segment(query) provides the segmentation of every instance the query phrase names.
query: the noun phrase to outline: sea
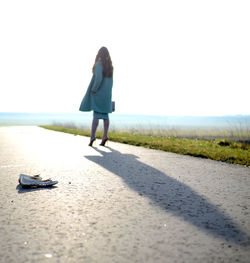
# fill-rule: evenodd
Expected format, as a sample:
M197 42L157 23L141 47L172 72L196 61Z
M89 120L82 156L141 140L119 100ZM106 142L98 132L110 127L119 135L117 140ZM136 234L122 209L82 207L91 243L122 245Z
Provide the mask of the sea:
M110 127L115 130L116 129L171 129L175 128L194 129L236 129L238 128L249 131L250 129L250 115L207 116L165 116L149 115L123 114L114 113L110 115ZM92 113L84 113L80 112L72 113L40 113L0 112L0 126L9 126L30 125L34 126L45 125L62 125L80 128L89 128L91 125L92 117Z

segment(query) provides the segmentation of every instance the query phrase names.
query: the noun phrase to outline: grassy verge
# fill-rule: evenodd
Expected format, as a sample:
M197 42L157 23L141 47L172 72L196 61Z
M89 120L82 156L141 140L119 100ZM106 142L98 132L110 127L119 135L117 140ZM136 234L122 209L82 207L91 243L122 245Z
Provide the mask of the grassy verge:
M250 166L250 145L242 143L238 143L230 141L225 139L211 140L201 140L185 138L164 137L160 136L152 136L136 134L133 134L125 132L109 132L109 139L112 141L154 149L177 153L180 154L189 155L197 157L213 159L214 160L243 165ZM73 128L69 128L61 126L40 126L51 130L68 133L76 135L86 136L90 136L90 131ZM97 138L101 138L102 134L100 131L96 133Z

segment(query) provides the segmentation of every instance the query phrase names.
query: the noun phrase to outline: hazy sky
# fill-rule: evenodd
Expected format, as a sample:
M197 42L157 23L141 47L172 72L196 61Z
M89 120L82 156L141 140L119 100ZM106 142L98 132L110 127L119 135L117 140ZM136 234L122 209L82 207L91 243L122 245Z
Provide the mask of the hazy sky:
M110 51L114 67L114 77L113 98L116 102L117 113L179 115L205 115L250 114L250 1L190 0L147 0L99 0L84 1L64 0L19 1L0 0L0 112L14 111L23 112L77 112L82 98L88 86L92 74L91 70L98 49L102 46L107 46Z

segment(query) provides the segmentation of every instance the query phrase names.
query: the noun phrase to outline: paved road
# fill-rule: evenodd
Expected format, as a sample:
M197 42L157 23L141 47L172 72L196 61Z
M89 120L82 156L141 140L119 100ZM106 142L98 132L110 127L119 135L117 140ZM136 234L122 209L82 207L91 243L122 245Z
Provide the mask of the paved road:
M250 169L246 167L147 149L110 142L108 147L97 146L93 148L87 146L89 138L54 132L36 127L0 127L0 262L124 262L250 262ZM57 187L41 189L24 190L18 186L18 177L20 173L32 174L41 173L42 176L51 178L59 181Z

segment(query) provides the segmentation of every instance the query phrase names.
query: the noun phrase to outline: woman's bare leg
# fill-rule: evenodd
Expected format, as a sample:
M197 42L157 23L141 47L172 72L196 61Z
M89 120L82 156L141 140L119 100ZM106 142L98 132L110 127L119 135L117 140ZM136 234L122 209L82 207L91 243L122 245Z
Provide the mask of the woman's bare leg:
M96 131L99 123L99 119L98 119L94 117L92 122L91 135L91 140L95 138Z
M104 127L103 139L102 137L103 141L104 140L108 138L109 123L109 119L103 119Z

